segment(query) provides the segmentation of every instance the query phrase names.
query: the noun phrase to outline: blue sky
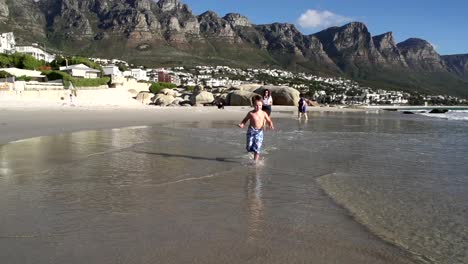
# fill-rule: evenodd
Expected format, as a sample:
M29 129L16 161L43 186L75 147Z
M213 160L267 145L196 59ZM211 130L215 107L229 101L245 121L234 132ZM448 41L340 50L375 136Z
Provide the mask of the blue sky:
M190 6L194 14L198 15L208 10L214 11L221 16L231 12L238 13L247 17L253 24L263 24L277 22L295 24L303 34L311 34L331 26L340 26L352 21L364 22L373 36L392 31L397 43L412 37L421 38L431 43L440 55L457 54L468 54L468 1L462 0L448 0L444 1L426 0L397 0L389 1L367 0L259 0L181 0Z

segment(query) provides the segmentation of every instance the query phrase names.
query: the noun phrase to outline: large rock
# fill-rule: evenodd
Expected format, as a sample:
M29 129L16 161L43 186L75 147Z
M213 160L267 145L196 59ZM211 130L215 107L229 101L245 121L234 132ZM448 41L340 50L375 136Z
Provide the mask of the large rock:
M298 104L300 92L297 90L293 88L286 86L262 86L254 91L255 93L263 95L263 93L265 89L269 89L273 98L273 105L293 105L297 106Z
M173 103L175 99L173 96L169 95L161 94L157 94L154 98L154 104L156 105L165 106L169 105Z
M180 97L176 97L174 101L173 100L172 104L180 105L189 103L189 101L185 100L184 99Z
M245 27L252 27L252 25L248 19L248 18L239 14L235 13L229 13L224 16L223 19L229 22L233 28L240 26Z
M230 88L233 90L239 90L252 92L256 90L257 89L263 85L257 84L249 83L247 84L242 84L238 86Z
M251 106L252 104L252 97L259 94L253 92L238 90L240 91L233 91L227 95L226 102L228 105L235 106Z
M190 96L190 101L192 105L208 104L213 102L214 101L214 97L212 93L205 91L200 91L199 93L195 93Z
M170 95L176 97L178 93L175 90L167 88L165 88L161 90L157 93L161 94Z
M203 86L201 85L196 85L193 90L193 93L198 93L205 90Z
M152 101L152 99L154 96L154 94L149 92L141 92L137 94L136 99L139 103L140 102L145 105L149 105Z

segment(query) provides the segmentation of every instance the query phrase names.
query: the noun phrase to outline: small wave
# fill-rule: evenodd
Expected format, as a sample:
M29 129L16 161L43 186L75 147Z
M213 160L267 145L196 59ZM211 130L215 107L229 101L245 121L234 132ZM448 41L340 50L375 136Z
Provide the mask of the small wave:
M157 184L153 185L156 186L165 186L180 183L189 181L193 181L202 180L208 178L212 178L218 176L219 174L214 173L216 174L211 174L199 177L192 177L178 180L174 181Z
M116 128L110 129L113 131L128 130L138 129L142 129L150 127L151 126L144 125L142 126L134 126L126 127Z
M449 112L442 114L421 113L419 114L421 115L432 118L440 119L451 120L468 121L468 111L449 111Z

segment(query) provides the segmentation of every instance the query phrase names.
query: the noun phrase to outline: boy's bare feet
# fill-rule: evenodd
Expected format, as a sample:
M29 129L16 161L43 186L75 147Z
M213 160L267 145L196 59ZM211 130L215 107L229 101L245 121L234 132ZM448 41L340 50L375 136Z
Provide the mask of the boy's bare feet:
M260 154L256 153L254 155L254 160L257 161L258 161L259 157L259 155Z

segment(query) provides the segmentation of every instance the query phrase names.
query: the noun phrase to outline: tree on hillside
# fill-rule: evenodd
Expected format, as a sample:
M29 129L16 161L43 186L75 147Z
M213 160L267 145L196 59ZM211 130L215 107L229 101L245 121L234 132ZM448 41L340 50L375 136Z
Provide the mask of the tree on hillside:
M11 67L12 65L12 60L9 55L4 54L0 54L0 67L4 68Z
M38 70L40 67L45 65L46 63L43 61L38 60L33 57L33 56L26 54L25 53L21 59L20 58L20 63L17 67L19 68L33 70Z
M119 70L122 72L127 71L128 69L127 65L123 63L117 63L116 66L118 66Z
M22 69L37 70L42 67L47 65L47 63L46 62L42 60L38 60L32 56L28 54L20 53L15 53L11 55L1 54L0 55L0 67L16 67Z

